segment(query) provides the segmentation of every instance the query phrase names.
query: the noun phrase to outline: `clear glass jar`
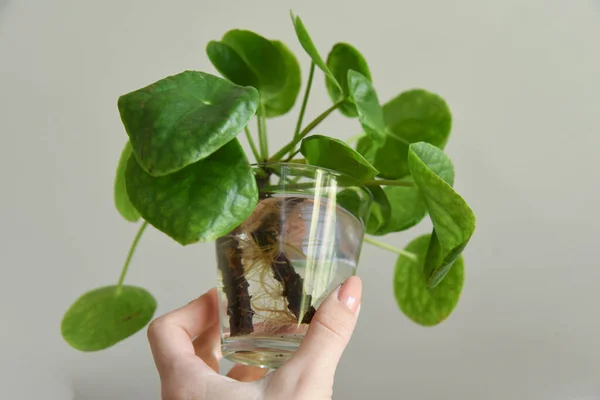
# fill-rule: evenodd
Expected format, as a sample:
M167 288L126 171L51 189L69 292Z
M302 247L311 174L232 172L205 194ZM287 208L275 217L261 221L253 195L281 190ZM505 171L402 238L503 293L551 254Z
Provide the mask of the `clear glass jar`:
M271 368L278 368L293 355L300 343L316 310L325 298L345 280L356 273L364 235L365 223L372 201L371 193L351 178L337 172L303 164L265 163L252 166L259 188L259 202L250 217L229 234L218 239L216 245L218 272L218 289L222 352L225 358L235 362Z

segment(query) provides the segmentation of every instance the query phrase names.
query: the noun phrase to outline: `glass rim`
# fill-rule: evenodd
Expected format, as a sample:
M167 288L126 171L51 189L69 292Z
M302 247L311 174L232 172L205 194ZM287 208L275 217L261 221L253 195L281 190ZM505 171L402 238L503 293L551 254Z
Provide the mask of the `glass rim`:
M321 170L327 173L327 174L346 179L354 184L350 186L355 186L367 192L372 202L374 201L374 195L371 189L367 186L360 182L355 178L349 175L339 171L328 168L302 163L297 163L282 161L266 161L260 162L251 163L250 166L252 169L263 167L267 167L270 165L284 166L288 166L296 168L302 168L312 170Z

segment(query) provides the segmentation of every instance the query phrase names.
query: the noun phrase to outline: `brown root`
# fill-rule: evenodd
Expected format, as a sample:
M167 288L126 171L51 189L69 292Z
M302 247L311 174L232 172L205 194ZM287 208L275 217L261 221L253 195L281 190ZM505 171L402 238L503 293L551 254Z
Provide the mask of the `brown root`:
M305 226L302 220L296 221L298 208L305 198L284 198L267 196L260 200L252 215L237 229L229 235L217 240L220 267L223 281L223 289L228 301L227 313L229 317L230 336L237 336L256 332L266 333L275 332L285 326L299 329L298 324L309 324L315 312L311 296L304 293L304 280L296 271L288 257L305 257L302 251L302 242ZM286 227L282 226L282 221L286 221ZM250 296L250 288L255 295Z
M254 313L251 307L251 297L249 294L249 284L246 279L240 251L237 240L230 236L217 239L217 246L222 247L217 253L219 256L218 264L221 271L223 286L223 290L227 297L228 302L227 313L229 317L230 336L238 336L252 333L254 329L252 320Z
M261 222L252 233L251 235L259 249L270 249L269 254L271 268L274 278L282 285L283 289L281 294L286 297L288 310L293 314L297 322L306 323L310 323L315 312L314 306L310 306L305 310L305 314L301 316L303 304L311 304L311 296L304 296L303 283L303 278L297 274L288 258L281 250L282 245L279 242L278 237L282 230L281 221L292 212L295 207L306 199L298 197L299 198L276 199L272 198L265 200L265 202L275 200L274 207L270 210L262 215Z
M289 310L296 316L297 320L304 324L309 324L313 316L316 311L312 305L306 310L305 314L301 316L303 305L311 304L313 298L309 295L304 296L303 285L303 279L300 275L296 273L290 262L283 253L279 253L272 263L272 268L275 279L281 283L283 287L283 294L287 300Z

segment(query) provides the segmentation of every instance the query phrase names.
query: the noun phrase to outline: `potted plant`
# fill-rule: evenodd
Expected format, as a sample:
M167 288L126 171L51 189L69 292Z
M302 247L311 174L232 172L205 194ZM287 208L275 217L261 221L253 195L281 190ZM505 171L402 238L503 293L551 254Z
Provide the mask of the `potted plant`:
M122 284L134 252L148 224L183 245L215 240L218 271L223 353L232 360L276 368L293 353L320 302L343 280L355 273L363 241L399 254L392 287L399 307L409 319L424 326L433 326L445 320L456 306L463 286L464 263L461 255L475 230L475 217L469 206L453 188L454 166L443 150L451 132L452 117L446 102L436 94L420 89L407 90L381 106L365 58L349 43L337 43L323 60L299 16L291 16L299 42L310 58L310 68L297 121L286 146L270 153L267 138L267 120L288 113L297 101L301 86L301 70L295 55L283 43L246 30L232 30L206 46L208 57L223 77L197 71L184 71L119 97L117 106L128 137L117 168L114 190L115 207L128 222L141 222L117 284L92 290L78 298L62 318L61 333L73 348L85 351L103 350L136 333L152 319L157 304L152 295L142 288ZM334 111L358 120L363 133L347 142L314 133L315 128ZM305 111L316 70L322 72L333 105L305 125ZM422 221L428 215L433 224L432 233L418 237L401 250L373 238L409 229ZM237 137L243 132L257 162L251 164ZM257 120L257 145L248 123Z

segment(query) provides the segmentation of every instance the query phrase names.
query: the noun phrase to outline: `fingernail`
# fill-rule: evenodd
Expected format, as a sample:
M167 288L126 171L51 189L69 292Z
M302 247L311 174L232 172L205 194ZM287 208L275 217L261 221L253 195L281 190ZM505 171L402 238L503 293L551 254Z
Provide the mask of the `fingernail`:
M342 284L338 292L338 299L347 307L354 313L356 313L360 305L361 287L360 280L351 279Z

